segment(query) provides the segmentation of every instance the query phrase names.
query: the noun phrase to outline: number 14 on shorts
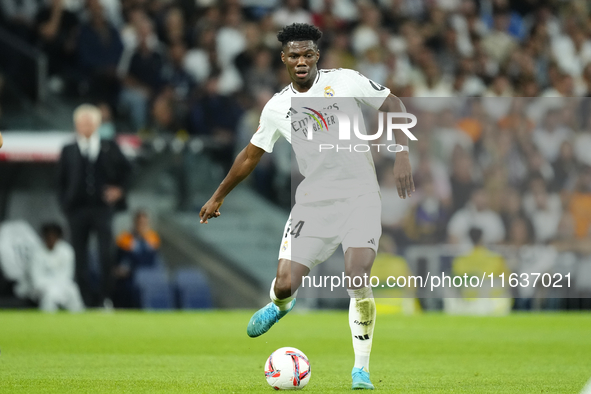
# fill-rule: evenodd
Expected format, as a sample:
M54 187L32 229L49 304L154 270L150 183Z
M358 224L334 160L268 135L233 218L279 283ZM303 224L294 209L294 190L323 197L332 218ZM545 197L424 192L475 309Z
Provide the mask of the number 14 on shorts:
M291 223L288 227L284 236L284 238L287 238L289 234L290 235L294 236L294 238L298 238L303 227L305 223L304 221L300 221L293 227L292 231Z

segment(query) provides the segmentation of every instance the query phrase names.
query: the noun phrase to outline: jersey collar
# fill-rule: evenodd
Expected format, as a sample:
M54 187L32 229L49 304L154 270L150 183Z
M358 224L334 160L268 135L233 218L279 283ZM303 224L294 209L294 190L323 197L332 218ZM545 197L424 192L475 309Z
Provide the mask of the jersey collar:
M320 70L317 70L317 76L313 84L307 92L299 92L293 88L293 82L289 84L290 89L296 94L304 94L309 92L316 84L319 80L320 74L321 74Z

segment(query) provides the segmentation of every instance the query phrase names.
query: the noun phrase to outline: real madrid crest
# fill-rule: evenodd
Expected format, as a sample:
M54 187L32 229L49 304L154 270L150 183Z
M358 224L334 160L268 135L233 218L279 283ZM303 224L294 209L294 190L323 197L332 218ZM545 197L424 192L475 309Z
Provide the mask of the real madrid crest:
M333 97L335 95L335 91L329 86L326 86L324 89L324 96L327 97Z

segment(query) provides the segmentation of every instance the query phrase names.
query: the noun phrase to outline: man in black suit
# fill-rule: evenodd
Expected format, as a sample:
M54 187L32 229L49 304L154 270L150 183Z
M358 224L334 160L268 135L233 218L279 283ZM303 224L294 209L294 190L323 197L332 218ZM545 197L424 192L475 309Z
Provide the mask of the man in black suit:
M101 112L97 107L85 104L78 107L74 112L74 120L77 136L75 142L64 147L61 154L58 171L59 181L59 201L68 220L76 259L76 278L86 305L101 305L109 309L113 305L110 299L114 248L112 230L112 218L115 211L126 209L125 190L131 167L116 143L108 140L101 140L98 131L101 121ZM92 298L89 281L88 244L90 233L94 231L98 237L101 272L101 283L98 300Z

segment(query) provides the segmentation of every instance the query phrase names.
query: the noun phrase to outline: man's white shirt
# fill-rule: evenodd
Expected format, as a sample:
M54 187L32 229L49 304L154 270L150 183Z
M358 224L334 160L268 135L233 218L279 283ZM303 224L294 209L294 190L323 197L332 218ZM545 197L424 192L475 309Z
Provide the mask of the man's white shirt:
M330 70L319 70L314 83L308 91L303 93L297 92L291 84L275 95L265 106L262 112L259 127L251 140L252 144L268 152L272 152L275 143L281 135L292 144L300 172L305 178L299 186L296 193L296 202L301 203L351 197L373 192L379 191L371 152L350 152L346 149L332 149L319 151L319 143L338 144L343 147L355 144L355 140L345 141L338 141L338 119L330 114L331 109L346 113L352 123L355 115L359 117L359 129L362 134L366 134L361 106L368 105L378 110L391 91L353 70L345 69L332 69ZM305 111L299 103L306 104L305 98L315 98L314 103L323 102L322 108L312 108L324 115L327 123L320 132L314 133L313 140L307 138L307 127L301 126ZM363 141L369 145L373 141ZM295 98L304 100L291 100Z

